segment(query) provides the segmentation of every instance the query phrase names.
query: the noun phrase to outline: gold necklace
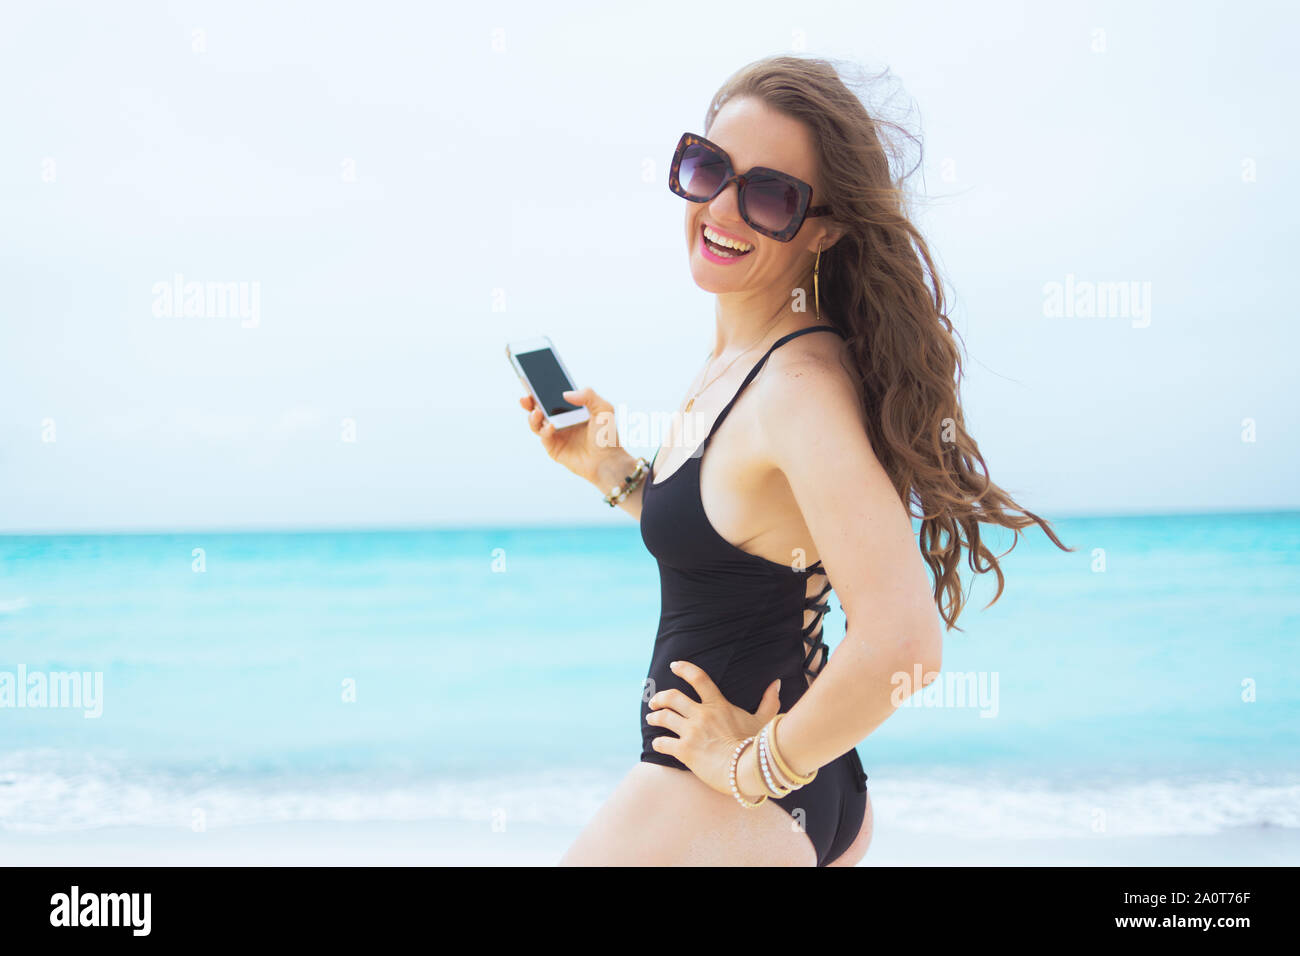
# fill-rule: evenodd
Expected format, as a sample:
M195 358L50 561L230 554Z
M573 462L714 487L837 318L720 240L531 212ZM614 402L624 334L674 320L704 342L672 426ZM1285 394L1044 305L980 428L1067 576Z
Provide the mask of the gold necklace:
M749 347L738 355L717 375L703 385L691 397L685 406L684 411L688 412L692 409L694 402L699 395L718 380L743 357L755 348L766 336L788 304L784 301L782 306L778 309L760 335Z

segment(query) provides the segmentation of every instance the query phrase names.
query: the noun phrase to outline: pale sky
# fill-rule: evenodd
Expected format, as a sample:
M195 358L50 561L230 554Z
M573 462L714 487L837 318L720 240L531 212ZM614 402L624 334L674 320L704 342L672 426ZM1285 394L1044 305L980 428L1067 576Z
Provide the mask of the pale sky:
M921 227L938 256L967 352L964 414L996 481L1039 515L1300 507L1293 297L1297 179L1295 8L1285 4L765 3L679 7L591 4L80 3L7 6L0 36L0 531L399 526L619 521L591 487L549 461L526 426L503 349L508 340L549 334L577 379L630 410L662 413L677 406L712 340L713 300L690 281L682 235L683 202L666 189L667 162L682 131L699 131L711 95L731 71L765 54L802 51L891 69L916 107L927 150ZM1048 315L1051 283L1135 283L1149 316ZM182 282L242 283L250 318L169 314L161 291L180 275Z

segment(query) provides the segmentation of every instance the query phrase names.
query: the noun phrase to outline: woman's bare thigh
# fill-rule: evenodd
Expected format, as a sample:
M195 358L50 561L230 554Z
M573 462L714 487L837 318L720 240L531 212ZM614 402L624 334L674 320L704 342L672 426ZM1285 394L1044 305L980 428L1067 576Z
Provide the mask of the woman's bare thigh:
M810 838L797 827L789 813L769 801L752 810L743 807L731 796L711 789L690 772L641 761L629 771L561 859L560 865L595 866L670 866L674 865L771 866L815 866L816 854Z

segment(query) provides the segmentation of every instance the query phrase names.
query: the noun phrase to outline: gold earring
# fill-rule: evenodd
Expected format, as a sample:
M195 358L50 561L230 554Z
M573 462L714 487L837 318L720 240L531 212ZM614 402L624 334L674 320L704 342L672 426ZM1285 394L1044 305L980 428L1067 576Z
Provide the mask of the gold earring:
M819 275L820 257L822 249L822 245L820 241L815 262L814 271L814 282L815 302L817 319L820 323L819 285Z

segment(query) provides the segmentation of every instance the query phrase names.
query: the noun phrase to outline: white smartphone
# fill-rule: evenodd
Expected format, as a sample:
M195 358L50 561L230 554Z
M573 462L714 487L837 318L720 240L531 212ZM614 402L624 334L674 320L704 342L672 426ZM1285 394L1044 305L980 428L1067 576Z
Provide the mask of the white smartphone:
M562 391L574 389L573 381L548 338L544 336L511 343L506 348L507 356L521 381L529 391L547 419L551 421L557 430L584 422L590 418L587 408L569 402L562 397Z

